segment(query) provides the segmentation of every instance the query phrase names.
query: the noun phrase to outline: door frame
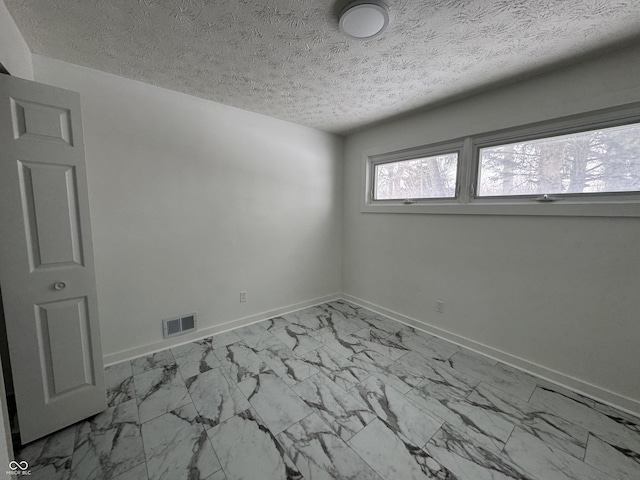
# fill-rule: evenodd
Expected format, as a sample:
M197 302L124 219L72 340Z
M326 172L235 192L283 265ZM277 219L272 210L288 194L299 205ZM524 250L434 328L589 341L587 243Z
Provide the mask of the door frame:
M6 354L7 365L3 364L1 357L0 360L0 448L0 459L4 459L6 454L6 460L10 460L14 458L13 444L11 435L12 425L9 417L8 400L8 393L5 387L5 373L7 378L11 378L12 374L8 352L8 338L6 332L4 313L2 305L2 299L0 294L0 317L3 317L0 321L0 335L4 334L4 341L0 348L6 347ZM0 61L0 74L11 75ZM2 288L0 283L0 293ZM2 468L0 463L0 469Z

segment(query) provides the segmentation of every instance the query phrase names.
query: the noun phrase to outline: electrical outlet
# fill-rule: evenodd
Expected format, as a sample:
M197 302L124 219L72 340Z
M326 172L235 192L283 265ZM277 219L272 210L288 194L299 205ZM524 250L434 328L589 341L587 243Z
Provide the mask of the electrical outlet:
M442 300L438 300L436 306L436 312L439 313L443 313L444 311L444 301Z
M240 303L245 303L247 300L247 292L245 291L241 291L240 294Z

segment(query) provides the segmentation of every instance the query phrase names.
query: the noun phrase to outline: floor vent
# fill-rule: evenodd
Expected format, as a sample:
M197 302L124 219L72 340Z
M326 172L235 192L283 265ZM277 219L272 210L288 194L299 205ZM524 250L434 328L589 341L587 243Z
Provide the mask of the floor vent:
M163 320L163 334L164 338L167 338L184 334L197 329L197 323L196 314L192 313L181 317Z

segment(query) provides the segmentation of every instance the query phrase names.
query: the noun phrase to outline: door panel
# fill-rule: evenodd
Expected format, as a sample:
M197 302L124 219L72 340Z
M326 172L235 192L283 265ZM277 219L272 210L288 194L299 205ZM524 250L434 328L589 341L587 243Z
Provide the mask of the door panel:
M88 318L86 297L42 304L37 306L36 317L40 348L40 360L45 378L45 401L48 402L52 399L75 389L91 387L95 385L93 373L91 344L88 334L90 330Z
M24 220L27 233L31 269L75 264L82 265L81 238L77 204L77 183L74 167L41 163L24 163L18 160L19 173Z
M0 74L0 226L0 278L22 443L26 443L104 410L106 406L93 257L79 95L75 93Z
M67 109L46 105L39 104L15 98L10 98L14 131L14 139L20 139L21 138L26 141L33 140L57 143L65 143L73 147L71 134L70 111Z

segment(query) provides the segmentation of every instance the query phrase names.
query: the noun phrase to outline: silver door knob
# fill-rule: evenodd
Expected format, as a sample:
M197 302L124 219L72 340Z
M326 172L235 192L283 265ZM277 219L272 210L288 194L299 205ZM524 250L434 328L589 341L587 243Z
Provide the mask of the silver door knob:
M64 290L62 289L66 288L66 283L61 281L59 282L54 283L53 288L56 290Z

